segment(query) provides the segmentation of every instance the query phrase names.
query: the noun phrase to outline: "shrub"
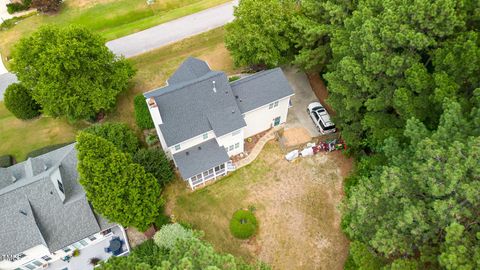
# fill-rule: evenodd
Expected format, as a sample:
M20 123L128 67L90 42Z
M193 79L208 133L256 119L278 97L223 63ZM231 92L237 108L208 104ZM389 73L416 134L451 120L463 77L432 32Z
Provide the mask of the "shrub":
M249 238L255 234L257 230L257 222L256 218L252 212L248 210L239 210L234 213L232 218L230 222L230 230L233 236L240 239L245 239Z
M12 166L14 164L14 160L13 156L9 155L2 155L4 156L0 156L0 168L4 168Z
M240 76L235 75L233 76L232 76L228 78L229 82L232 82L240 79Z
M146 142L148 146L152 146L158 142L159 140L157 135L155 134L148 134L146 138Z
M96 124L89 127L84 130L86 132L103 138L109 141L115 145L119 150L125 153L128 153L132 155L136 152L139 147L139 141L135 134L126 124L122 123L105 123L101 124Z
M90 258L89 262L92 266L96 266L101 260L99 258L95 257L91 258Z
M168 183L174 179L174 175L172 167L168 159L163 151L158 149L140 149L135 153L133 157L133 161L143 166L146 172L153 174L161 186L164 186Z
M150 129L154 128L154 124L152 119L144 96L140 94L140 95L135 96L134 101L135 117L137 125L140 129Z
M67 142L69 143L55 144L46 146L32 151L27 154L27 158L33 158L47 153L63 147L72 143L73 142Z
M163 226L171 223L171 220L169 216L167 215L162 211L158 217L156 218L155 223L155 227L157 230L162 228Z
M59 11L61 6L62 0L33 0L32 2L32 6L36 8L40 11L44 13L57 12Z
M73 257L76 257L80 255L80 251L77 249L75 249L72 254Z
M23 0L22 3L10 3L6 5L7 9L7 11L9 14L13 14L13 13L29 9L31 5L32 1L33 0Z
M8 86L5 92L4 97L4 102L7 109L16 117L23 120L31 119L40 115L40 106L33 99L31 95L29 90L19 83L15 83Z
M175 224L171 224L165 225L154 235L154 241L158 246L166 249L170 249L175 246L175 243L179 240L187 239L192 238L195 236L193 231L185 228L176 222Z

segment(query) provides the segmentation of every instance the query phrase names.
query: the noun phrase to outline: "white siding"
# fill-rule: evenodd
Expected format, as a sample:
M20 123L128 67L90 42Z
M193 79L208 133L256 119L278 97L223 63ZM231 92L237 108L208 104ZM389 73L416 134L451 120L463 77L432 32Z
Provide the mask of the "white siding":
M173 145L168 148L172 155L178 152L180 152L194 146L202 143L206 141L216 137L213 131L209 131L207 132L208 136L205 140L204 138L204 134L201 134L195 137L180 143L179 142L180 148L179 150L175 150L175 145Z
M158 107L148 105L148 100L146 100L152 119L154 123L155 128L160 141L160 143L163 149L166 153L168 157L172 158L171 154L168 152L168 148L163 135L159 127L159 125L163 123L162 119L159 112Z
M269 109L269 104L259 108L251 111L244 114L244 118L247 125L244 131L244 137L247 138L266 130L273 126L273 122L276 117L281 117L280 124L285 123L287 119L288 109L289 108L290 96L280 100L279 99L278 106L271 109Z
M219 145L225 147L230 148L230 146L233 146L234 148L232 151L227 151L230 157L241 153L244 151L244 128L235 131L227 134L217 138ZM238 144L239 148L235 148L235 145Z

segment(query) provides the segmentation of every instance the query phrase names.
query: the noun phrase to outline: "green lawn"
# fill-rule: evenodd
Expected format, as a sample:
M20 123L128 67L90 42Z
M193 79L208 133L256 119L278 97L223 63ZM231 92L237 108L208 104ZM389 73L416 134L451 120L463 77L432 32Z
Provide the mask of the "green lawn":
M320 264L323 269L342 269L348 253L348 242L340 227L341 214L339 209L343 194L342 185L344 177L350 170L351 162L339 152L324 154L289 162L284 159L284 153L276 142L269 142L254 162L205 187L193 192L188 189L185 182L178 180L166 188L165 193L167 200L167 212L174 215L176 220L190 223L194 228L205 232L205 239L213 244L217 250L240 256L249 261L260 259L271 265L273 269L317 269ZM255 212L259 225L258 235L249 240L239 240L233 237L229 230L229 221L237 209L255 207Z
M146 5L146 0L66 0L60 13L55 15L44 15L42 14L29 17L21 21L11 29L4 31L0 31L0 52L5 56L9 56L12 45L18 41L20 37L30 34L42 25L49 24L54 24L62 26L71 25L82 25L102 35L106 40L110 40L136 32L181 17L218 5L229 1L227 0L156 0L154 4L150 6Z
M106 117L106 121L115 121L128 123L131 127L135 128L133 105L133 99L136 94L142 93L164 85L166 80L186 57L192 55L208 61L212 68L232 73L234 72L233 63L223 43L224 31L222 27L156 50L140 56L130 59L137 70L137 74L132 81L131 87L119 96L116 109ZM45 117L28 121L17 120L5 107L0 101L0 155L13 154L19 161L23 160L28 152L47 145L73 141L76 133L79 129L88 125L83 122L72 126L63 119L56 119Z
M64 120L44 117L27 121L22 121L17 119L7 110L2 102L0 102L0 155L9 154L14 155L18 161L24 160L26 156L30 151L52 144L63 143L73 141L76 130L81 127L81 123L74 126L69 124Z

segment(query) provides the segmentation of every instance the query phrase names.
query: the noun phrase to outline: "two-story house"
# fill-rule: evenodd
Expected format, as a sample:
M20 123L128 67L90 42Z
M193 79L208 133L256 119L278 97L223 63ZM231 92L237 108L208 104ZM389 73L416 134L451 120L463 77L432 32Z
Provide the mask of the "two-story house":
M229 83L226 73L211 70L207 63L201 60L193 58L188 58L167 81L167 86L149 92L144 94L162 147L166 153L174 162L184 180L188 182L192 189L225 174L234 169L229 158L244 152L244 139L286 122L290 101L293 91L280 68L263 71Z
M30 270L41 269L64 270L84 270L93 269L92 258L104 260L113 255L127 254L130 250L124 229L119 225L109 222L94 212L86 197L84 190L78 181L77 158L74 143L64 147L14 165L7 168L0 168L0 270ZM116 240L118 249L112 252L108 250L112 242Z

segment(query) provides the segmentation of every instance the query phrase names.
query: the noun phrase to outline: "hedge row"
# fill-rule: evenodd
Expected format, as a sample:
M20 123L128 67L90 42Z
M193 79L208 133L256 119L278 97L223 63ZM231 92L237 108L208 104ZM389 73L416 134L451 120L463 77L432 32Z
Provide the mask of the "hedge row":
M135 96L134 100L135 116L137 126L141 129L150 129L154 128L154 124L151 118L149 110L144 97L142 94Z

